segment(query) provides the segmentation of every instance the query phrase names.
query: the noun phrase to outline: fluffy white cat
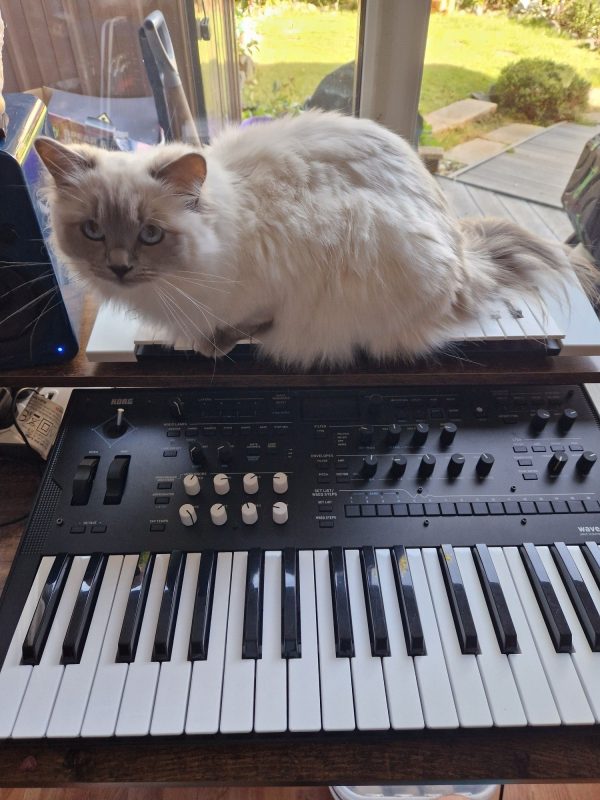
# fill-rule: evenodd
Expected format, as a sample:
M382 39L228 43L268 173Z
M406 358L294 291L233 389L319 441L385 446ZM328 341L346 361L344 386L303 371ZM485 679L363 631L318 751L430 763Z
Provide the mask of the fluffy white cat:
M207 356L224 355L245 335L257 336L262 352L280 363L302 367L348 364L360 350L375 359L414 358L446 343L450 327L477 315L486 301L516 294L539 298L539 287L567 275L571 265L565 249L536 238L513 224L498 220L455 220L449 211L443 195L408 143L373 121L313 111L298 116L226 131L211 146L198 150L182 144L169 144L131 154L78 146L67 147L47 138L37 139L36 148L52 177L48 193L54 247L67 265L92 282L101 296L135 309L143 319L169 331L173 338L191 339L196 349ZM583 278L589 281L583 265L576 265Z

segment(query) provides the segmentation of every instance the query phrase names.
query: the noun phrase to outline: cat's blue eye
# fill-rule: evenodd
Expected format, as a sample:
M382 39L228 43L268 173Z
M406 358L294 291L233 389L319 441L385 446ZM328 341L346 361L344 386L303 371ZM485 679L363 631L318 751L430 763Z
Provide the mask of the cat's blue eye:
M159 227L151 224L147 224L142 227L139 234L139 240L146 245L153 245L159 243L162 239L164 235L163 230Z
M95 241L99 241L104 239L104 234L102 230L98 224L93 220L87 220L82 224L81 229L83 234L88 238Z

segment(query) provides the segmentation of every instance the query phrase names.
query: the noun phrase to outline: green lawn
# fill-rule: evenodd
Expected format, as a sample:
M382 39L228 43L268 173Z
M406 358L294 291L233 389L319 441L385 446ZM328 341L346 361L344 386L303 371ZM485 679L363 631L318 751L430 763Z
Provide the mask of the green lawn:
M600 87L600 54L581 47L578 42L563 36L548 27L511 19L499 14L474 15L465 13L450 15L431 14L420 107L422 114L468 96L473 91L487 91L505 65L522 57L544 57L570 64L595 87ZM297 6L293 9L270 7L267 14L254 17L258 46L251 51L256 67L256 76L244 87L244 105L254 113L279 113L302 104L324 76L337 66L355 58L356 34L356 12L307 10Z

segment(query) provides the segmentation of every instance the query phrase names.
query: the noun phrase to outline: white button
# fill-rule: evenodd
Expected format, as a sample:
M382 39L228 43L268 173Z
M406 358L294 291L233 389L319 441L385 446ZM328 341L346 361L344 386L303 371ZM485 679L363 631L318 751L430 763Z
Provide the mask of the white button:
M215 492L219 495L223 495L227 494L230 490L230 485L228 476L222 473L216 474L213 479L213 483Z
M244 491L248 494L254 494L258 492L259 487L258 476L253 473L246 473L243 478L243 485Z
M187 526L191 526L195 524L197 520L197 516L196 511L193 505L189 504L183 504L179 509L180 519L183 525Z
M286 503L282 502L278 502L273 505L272 514L273 512L273 521L277 524L284 524L288 519L288 507Z
M194 496L199 494L201 490L200 482L197 476L193 474L188 474L184 476L183 482L184 490L188 496Z
M242 505L242 519L245 524L250 525L254 524L258 518L257 506L253 503L248 502Z
M280 494L285 494L288 490L288 478L285 472L276 472L273 476L273 489L275 493Z
M210 511L211 520L215 525L219 526L225 524L227 520L227 513L226 508L222 503L212 504Z

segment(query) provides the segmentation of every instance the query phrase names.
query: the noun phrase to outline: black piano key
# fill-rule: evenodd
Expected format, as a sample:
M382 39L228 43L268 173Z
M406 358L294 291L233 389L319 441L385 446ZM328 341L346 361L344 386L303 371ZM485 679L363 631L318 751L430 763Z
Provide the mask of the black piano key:
M264 580L264 550L257 548L253 548L248 551L247 562L243 631L242 652L242 658L260 659L262 655L263 592Z
M596 542L592 541L587 541L581 549L585 559L598 587L600 588L600 548Z
M139 557L130 589L117 649L116 662L130 663L134 660L141 628L142 621L151 579L155 560L155 555L144 551Z
M163 591L153 647L152 661L170 661L180 599L186 560L186 553L179 551L175 551L170 555Z
M400 611L403 623L408 656L415 656L426 655L426 644L424 638L408 557L404 546L400 545L391 548L392 563Z
M73 557L63 554L56 556L48 575L22 646L22 663L28 665L35 665L39 664L67 578Z
M379 575L374 548L370 546L363 546L360 551L360 558L366 609L372 656L390 656L390 648Z
M217 561L217 554L213 551L205 551L201 555L190 636L189 651L189 657L191 661L198 660L206 660L208 653L208 648Z
M459 567L453 549L451 545L443 545L437 549L443 576L461 650L462 654L476 654L480 652L476 630Z
M572 652L572 634L538 552L532 543L525 543L519 548L524 565L530 580L531 584L554 646L557 652Z
M487 546L479 543L472 552L483 592L499 645L500 650L503 654L520 653L516 632L495 567Z
M85 645L89 629L108 559L106 554L96 553L91 556L85 571L75 604L62 646L62 664L74 664L80 662Z
M284 548L282 552L282 619L281 623L282 641L282 658L301 658L300 598L299 593L299 560L298 551L293 548Z
M354 657L355 652L352 631L351 613L343 548L339 547L334 547L329 550L329 561L331 585L335 643L336 647L336 656L342 658Z
M555 543L550 549L566 590L574 607L591 649L595 652L600 651L600 616L586 585L569 550L564 543Z

